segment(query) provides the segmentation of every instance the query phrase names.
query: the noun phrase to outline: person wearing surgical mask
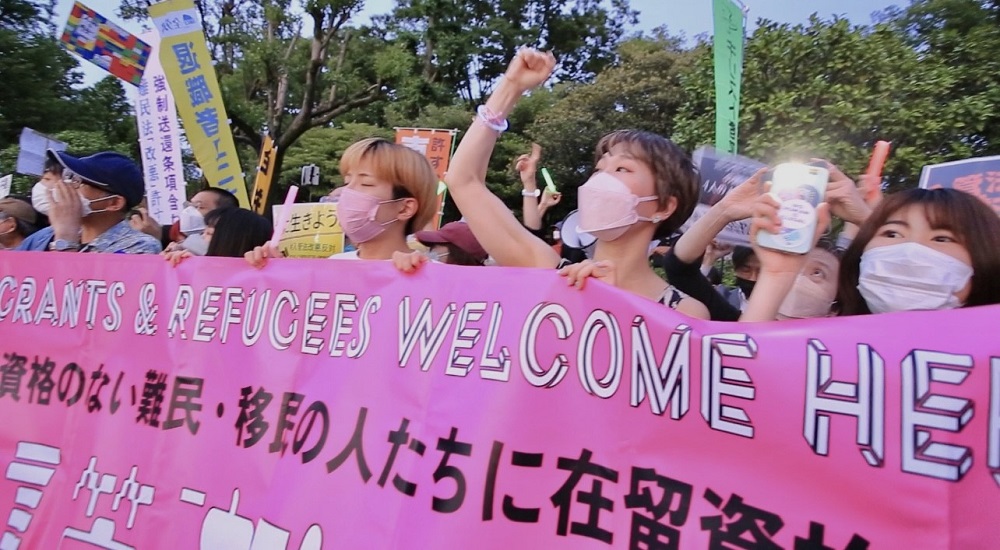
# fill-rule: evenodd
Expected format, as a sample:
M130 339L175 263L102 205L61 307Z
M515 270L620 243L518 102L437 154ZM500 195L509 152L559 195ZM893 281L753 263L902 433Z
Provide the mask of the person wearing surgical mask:
M162 225L153 217L145 207L139 207L130 212L129 223L135 229L144 232L160 240L165 250L173 250L174 238L177 232L183 233L179 226L179 220L172 224ZM203 217L210 211L220 208L239 208L239 203L234 194L224 189L216 187L208 187L194 194L184 206L187 212L196 211Z
M355 143L348 147L342 155L339 168L346 185L342 187L336 202L338 218L346 238L356 246L356 250L333 255L329 259L348 260L391 260L395 252L408 253L412 250L407 241L407 236L425 228L433 219L437 202L437 178L433 168L425 156L404 146L379 138L368 138ZM244 256L248 263L258 268L265 266L269 258L280 257L280 253L268 243L249 252Z
M837 282L840 260L833 251L834 245L822 242L805 255L805 264L794 280L792 287L779 306L776 317L777 320L790 320L826 317L836 315L837 311Z
M551 75L556 63L552 54L524 48L517 52L492 95L476 112L476 116L457 149L445 178L449 192L476 238L499 266L558 268L569 284L582 289L590 277L667 306L692 317L708 319L708 312L701 303L683 295L656 274L648 262L649 242L672 234L691 214L698 199L699 181L691 160L677 145L662 136L637 130L622 130L610 133L599 140L595 152L596 168L589 180L577 189L580 219L579 228L597 238L593 259L563 267L559 255L544 241L531 234L489 189L485 181L490 157L500 134L508 128L507 118L523 94L543 84Z
M160 253L160 243L152 237L131 228L124 215L142 200L145 189L142 173L134 161L117 152L104 152L80 158L50 149L47 153L47 163L42 179L32 188L32 203L35 209L49 217L51 225L26 238L17 250L45 250L61 252L146 253Z
M164 250L164 254L182 250L189 251L192 255L201 256L206 254L208 247L208 240L205 236L206 226L205 217L194 204L189 204L179 213L179 233L185 237L181 241L170 243Z
M844 253L839 274L840 284L838 298L841 316L919 310L940 310L1000 303L1000 217L975 196L953 189L912 189L888 195L860 228L853 242Z

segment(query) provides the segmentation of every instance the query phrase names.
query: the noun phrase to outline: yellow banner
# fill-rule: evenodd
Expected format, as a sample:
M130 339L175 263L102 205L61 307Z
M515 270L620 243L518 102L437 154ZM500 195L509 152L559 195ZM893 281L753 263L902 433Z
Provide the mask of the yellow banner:
M233 193L242 207L250 207L243 176L219 86L207 47L198 11L192 0L167 0L149 6L148 11L161 37L160 58L189 142L200 167L209 183Z
M251 203L251 209L257 213L263 215L266 205L267 197L274 177L273 162L273 157L276 150L275 144L273 140L269 135L265 135L263 141L260 158L258 164L252 196Z
M336 203L298 203L291 206L292 210L279 244L279 249L285 257L302 258L323 258L344 251L344 235L338 219ZM273 205L273 219L279 220L283 205Z

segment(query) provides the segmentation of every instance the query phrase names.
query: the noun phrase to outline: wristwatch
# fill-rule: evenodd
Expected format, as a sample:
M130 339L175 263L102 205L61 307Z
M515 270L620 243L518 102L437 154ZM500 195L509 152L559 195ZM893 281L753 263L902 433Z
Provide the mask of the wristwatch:
M521 191L521 195L525 197L538 197L541 195L541 191L538 189L531 191L525 189Z
M50 243L48 247L50 251L78 251L81 246L79 242L70 241L61 239L56 239Z

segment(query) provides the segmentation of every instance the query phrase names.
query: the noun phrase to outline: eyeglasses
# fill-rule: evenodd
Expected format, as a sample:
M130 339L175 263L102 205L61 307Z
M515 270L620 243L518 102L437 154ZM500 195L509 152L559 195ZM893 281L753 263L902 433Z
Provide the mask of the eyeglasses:
M63 170L62 178L63 182L75 189L79 189L83 185L87 185L106 192L110 192L105 187L85 180L78 174L68 169Z

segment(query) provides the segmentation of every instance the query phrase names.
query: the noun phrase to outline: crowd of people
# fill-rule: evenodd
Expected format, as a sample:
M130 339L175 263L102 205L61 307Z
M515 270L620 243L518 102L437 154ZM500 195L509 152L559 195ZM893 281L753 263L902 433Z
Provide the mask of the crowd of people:
M535 182L542 149L537 145L517 159L515 167L524 189L521 221L486 185L487 168L494 146L519 98L549 79L556 62L552 54L526 49L519 51L491 97L480 108L453 157L445 182L463 219L429 230L435 212L438 180L427 158L405 147L379 138L363 139L345 150L339 166L345 183L323 200L336 203L339 222L352 248L330 259L391 261L404 275L432 262L481 268L492 265L556 270L572 286L582 289L592 277L695 318L723 321L769 321L967 307L1000 303L1000 216L975 197L953 189L912 189L882 196L879 181L863 176L856 183L830 162L813 159L829 173L825 196L815 211L817 223L811 250L797 255L758 245L758 235L781 232L781 202L770 190L766 168L732 190L681 234L677 232L692 214L699 198L700 179L690 157L667 137L624 128L597 139L593 175L577 189L577 210L561 229L566 242L549 242L544 223L547 211L562 200L561 194ZM81 158L49 151L43 175L29 197L0 198L0 249L31 251L161 254L173 265L198 256L242 257L257 269L282 256L272 243L272 222L239 206L231 193L213 187L194 194L175 224L160 226L141 205L145 189L141 169L130 159L112 151ZM727 223L751 219L750 246L731 246L715 240ZM733 286L723 286L718 261L730 257Z

